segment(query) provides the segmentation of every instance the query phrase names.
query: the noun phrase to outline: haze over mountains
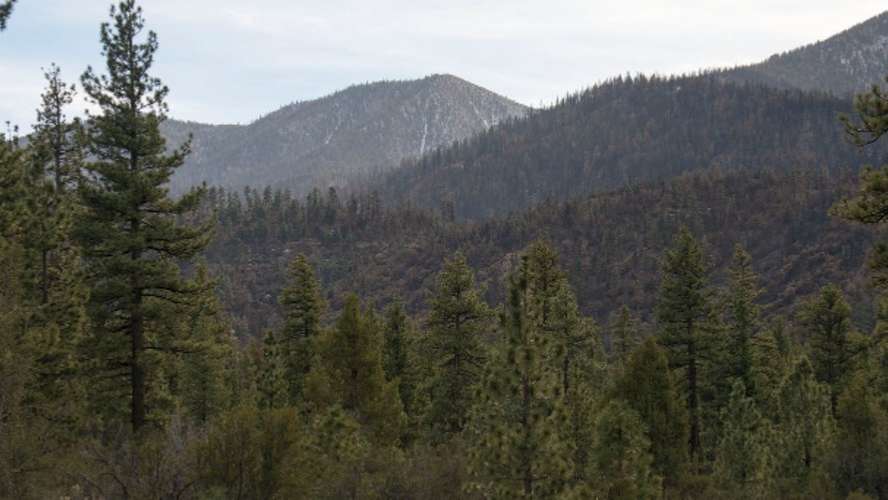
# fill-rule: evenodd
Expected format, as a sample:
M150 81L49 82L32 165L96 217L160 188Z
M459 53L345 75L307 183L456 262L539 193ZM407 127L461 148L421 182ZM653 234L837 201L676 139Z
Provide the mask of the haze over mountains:
M522 105L451 75L434 75L411 81L387 81L353 86L320 99L287 105L247 125L211 125L171 120L164 124L164 133L171 144L180 144L189 133L193 134L193 152L172 181L174 192L201 182L228 187L286 185L299 194L315 186L342 185L348 176L379 168L391 168L407 157L419 156L440 146L465 138L510 118L523 116L529 110Z
M527 207L545 198L604 191L629 183L665 177L696 168L762 166L797 168L809 160L820 167L850 162L856 153L844 143L833 122L837 113L850 111L850 95L880 81L888 71L888 11L825 40L772 57L757 64L675 79L620 79L600 84L529 116L529 108L452 75L434 75L414 81L388 81L354 86L320 99L288 105L248 125L212 125L169 120L163 132L173 145L194 134L193 152L171 183L174 193L201 182L231 188L285 186L302 195L314 187L363 185L368 174L377 174L377 186L397 199L431 207L453 204L458 216L487 216ZM805 96L790 90L823 92L834 96ZM754 87L731 89L731 84ZM800 122L801 128L785 126Z

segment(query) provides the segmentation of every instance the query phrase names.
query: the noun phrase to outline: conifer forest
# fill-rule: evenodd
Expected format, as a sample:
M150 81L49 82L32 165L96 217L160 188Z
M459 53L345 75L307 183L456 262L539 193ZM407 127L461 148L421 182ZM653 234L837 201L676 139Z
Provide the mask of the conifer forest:
M341 103L381 101L381 114L410 91L486 103L478 113L499 113L495 124L427 145L386 165L349 169L348 160L366 140L355 124L346 139L305 155L312 168L283 178L276 131L289 111L282 109L249 126L200 126L179 121L154 63L172 51L136 0L119 0L95 24L102 64L78 69L80 79L67 82L62 66L47 63L35 121L0 133L0 498L9 499L827 499L888 499L888 151L888 48L875 51L882 73L850 94L842 89L859 84L838 70L823 76L827 63L816 43L756 65L673 76L623 75L530 110L451 76L431 77L378 98L399 82L362 85L324 99ZM242 155L278 162L258 176L264 184L194 182L224 144L251 144ZM877 32L888 41L888 13L826 41L835 53ZM40 0L0 0L0 48L27 5ZM249 179L251 166L229 157L224 179ZM399 131L404 113L363 126ZM452 123L468 122L454 104ZM0 73L0 87L15 84Z

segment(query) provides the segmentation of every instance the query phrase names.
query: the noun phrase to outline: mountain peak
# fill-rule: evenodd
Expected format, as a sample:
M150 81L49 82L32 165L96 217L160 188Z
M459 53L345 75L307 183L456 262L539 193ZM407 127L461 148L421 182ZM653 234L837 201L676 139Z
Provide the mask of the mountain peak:
M451 74L433 74L417 80L384 81L355 85L318 99L287 105L245 126L217 127L171 120L164 125L164 134L171 143L181 143L189 132L194 135L192 154L173 179L173 191L179 191L202 182L230 187L286 184L297 192L304 192L314 187L343 184L347 177L373 170L392 168L405 159L469 137L506 119L524 115L528 109L524 106Z

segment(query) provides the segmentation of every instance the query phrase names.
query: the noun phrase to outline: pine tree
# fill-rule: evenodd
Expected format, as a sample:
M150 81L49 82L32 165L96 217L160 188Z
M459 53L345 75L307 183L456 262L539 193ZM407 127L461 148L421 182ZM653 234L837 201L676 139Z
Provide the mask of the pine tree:
M854 106L858 116L857 123L845 115L841 118L848 136L859 146L869 145L879 140L888 130L888 96L879 85L873 85L869 92L856 95L854 101Z
M786 326L783 318L778 317L755 337L752 346L752 361L751 376L755 390L752 394L756 400L758 408L768 415L776 412L776 402L774 397L779 387L793 364L794 348L786 332Z
M663 275L656 313L660 333L659 342L667 349L672 367L681 371L685 382L684 392L686 398L690 424L689 451L693 459L701 449L701 417L700 398L702 387L701 375L705 347L704 334L711 312L705 260L702 250L687 228L682 228L676 237L673 247L666 253L663 265Z
M856 352L849 338L851 331L851 310L840 289L834 285L828 285L822 288L818 296L811 299L804 304L800 313L801 324L808 336L811 355L811 361L817 380L828 385L831 390L830 400L833 414L835 413L838 396L845 380L852 367L852 359Z
M666 486L676 485L680 482L687 466L688 454L688 418L687 411L681 400L670 370L666 354L652 339L648 339L637 348L628 359L624 370L615 385L615 395L622 400L639 415L650 446L649 452L653 459L651 465L656 473L663 478Z
M324 332L316 341L316 361L305 380L305 398L319 410L323 411L338 405L349 415L362 425L374 442L383 445L391 445L397 442L402 432L405 421L397 385L386 381L382 357L382 338L379 324L373 314L362 311L358 297L349 294L334 328Z
M300 253L290 264L288 271L288 285L281 293L279 301L283 309L285 322L280 339L283 354L285 358L286 374L289 385L289 396L291 403L299 403L302 398L304 379L309 370L313 354L311 348L313 340L320 332L320 324L326 305L321 295L321 288L312 268L305 256Z
M176 168L180 167L188 150L187 144L169 154L158 126L165 119L167 87L149 73L158 47L156 33L148 32L146 40L140 41L144 26L141 8L137 7L134 0L124 0L111 9L111 22L101 24L102 54L106 57L107 74L101 76L89 67L82 77L83 90L100 112L89 117L88 136L90 162L86 164L87 175L79 190L86 210L78 231L90 267L92 292L92 318L96 329L93 350L99 369L108 370L127 381L129 407L129 419L133 430L139 430L146 424L148 412L146 351L167 352L171 340L152 328L152 323L164 314L165 306L187 304L199 291L180 277L178 263L195 255L207 245L210 226L193 227L181 225L176 217L190 213L198 207L205 190L196 188L175 201L169 199L166 185ZM103 396L102 404L114 403Z
M843 199L832 207L831 213L847 220L872 225L882 224L888 216L888 165L877 168L867 166L860 173L860 187L856 196ZM874 84L870 91L855 96L854 105L858 116L856 121L846 116L841 117L847 136L859 147L865 147L879 141L888 131L888 97L884 88ZM878 289L883 291L888 288L888 243L879 242L874 245L870 258L870 267L874 273L873 280Z
M635 348L638 342L639 335L637 321L633 316L631 310L624 304L611 319L608 329L611 345L611 362L616 365L621 366L625 363L629 356Z
M408 318L400 301L395 301L386 309L384 317L383 334L384 341L383 352L383 365L387 381L396 381L400 398L405 411L408 416L412 416L414 408L413 402L414 398L416 378L413 355L414 334Z
M558 377L565 421L562 431L563 439L572 443L573 485L584 482L590 459L589 454L593 440L595 410L605 378L603 365L596 357L596 352L601 352L597 326L591 318L583 318L579 311L576 299L564 274L558 265L556 252L546 243L537 240L529 246L525 254L525 264L528 270L528 319L534 324L530 327L545 337L545 344L548 348L545 353L546 363L558 368Z
M483 388L473 416L469 440L475 443L471 458L472 486L486 495L501 498L535 498L556 496L566 488L573 474L571 443L562 435L566 416L559 369L546 360L552 342L551 335L540 328L538 311L530 312L541 301L533 297L530 283L535 275L530 256L524 255L520 269L511 277L509 296L502 318L502 344L490 361Z
M775 444L776 453L776 463L780 465L778 475L790 491L803 493L809 490L816 479L824 472L834 438L835 424L830 407L830 388L816 381L813 367L807 358L802 357L794 366L778 390L777 396L778 409L776 417L777 431L780 441Z
M429 393L430 403L424 419L435 440L446 440L448 436L460 433L465 427L469 412L473 402L475 389L480 379L485 355L481 340L489 321L489 310L479 297L479 293L475 286L473 274L462 254L458 254L447 260L437 279L437 284L432 296L426 336L422 347L426 358L433 366L425 391Z
M0 31L2 31L6 28L6 24L12 12L13 6L17 0L7 0L0 5Z
M259 361L257 386L259 407L269 409L282 408L286 406L288 401L288 383L286 379L284 360L279 344L273 332L269 331L264 335L260 363Z
M728 374L730 378L741 382L747 391L752 391L754 387L751 374L752 368L752 343L759 330L759 308L756 301L761 292L757 284L757 277L751 267L751 257L741 246L737 245L734 251L733 260L729 273L730 279L727 295L727 313L726 324L728 332L727 360L729 369Z
M741 381L736 380L728 402L722 413L724 424L722 433L716 451L715 474L724 490L730 494L745 498L772 498L775 492L774 487L776 468L773 449L775 436L770 422L761 415L753 398L749 397Z
M661 497L661 479L654 471L652 464L653 460L649 452L651 445L645 433L644 424L637 414L622 401L612 399L602 411L596 423L596 442L592 455L594 459L592 482L595 491L593 495L597 498L622 499L653 499Z
M215 294L215 281L210 277L208 267L204 261L199 261L195 273L195 285L204 292L187 309L187 314L185 338L188 352L180 356L179 372L181 376L179 383L184 405L191 416L198 422L204 424L232 404L234 400L234 391L226 382L231 378L228 372L234 369L232 363L237 356L230 326L223 316L219 302Z
M34 126L31 146L35 151L35 156L38 164L37 168L51 180L56 194L60 195L75 189L83 159L82 128L79 119L68 121L64 109L72 103L76 95L76 85L64 83L60 76L61 69L53 63L44 74L47 84L46 90L41 96L41 106L37 111L37 121Z
M877 498L882 498L888 491L888 408L884 404L885 394L871 382L875 378L872 368L857 371L838 399L836 415L837 429L835 456L832 461L834 476L842 493L846 494L857 488Z

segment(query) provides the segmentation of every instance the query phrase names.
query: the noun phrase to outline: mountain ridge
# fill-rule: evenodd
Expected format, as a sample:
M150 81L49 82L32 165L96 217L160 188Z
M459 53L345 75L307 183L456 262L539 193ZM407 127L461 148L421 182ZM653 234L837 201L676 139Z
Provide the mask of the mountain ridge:
M170 120L163 125L164 135L171 144L182 143L190 132L193 136L192 153L172 181L173 192L202 182L235 188L265 184L286 184L298 192L325 185L343 185L349 175L396 165L404 158L421 155L430 149L462 139L505 120L526 114L530 108L450 74L434 74L418 80L389 80L353 85L318 99L292 103L269 113L246 125L218 125Z
M722 72L722 78L737 82L754 82L780 88L794 88L806 91L824 91L842 97L865 91L872 85L883 81L888 71L888 10L827 38L781 53L774 54L761 62L729 69Z

